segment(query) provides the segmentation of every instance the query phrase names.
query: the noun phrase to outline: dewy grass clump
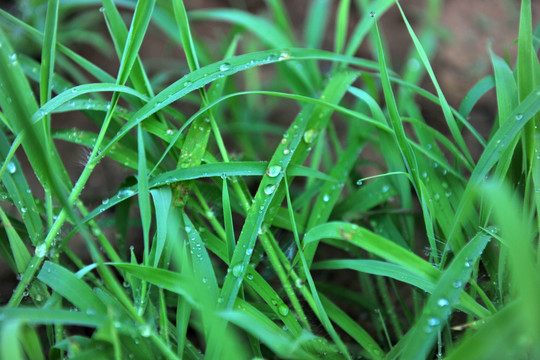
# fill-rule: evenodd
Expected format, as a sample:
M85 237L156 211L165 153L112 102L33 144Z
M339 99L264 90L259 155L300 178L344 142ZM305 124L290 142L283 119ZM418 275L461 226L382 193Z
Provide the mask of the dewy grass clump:
M408 7L392 0L338 1L335 14L330 0L307 1L305 22L300 26L281 0L268 1L263 16L233 8L186 10L182 1L54 1L40 2L29 14L22 1L9 12L0 10L0 149L2 160L0 171L0 250L6 282L2 287L0 315L0 357L7 359L84 359L263 359L531 359L540 358L540 277L538 243L540 192L540 66L537 58L539 26L533 30L531 0L521 1L516 61L505 60L491 51L493 75L480 80L463 98L459 111L449 105L429 63L436 47L422 45L439 33L435 25L441 1L431 0L424 27L413 30L407 19ZM400 12L413 43L410 60L418 64L414 74L390 69L390 55L379 29L379 21L391 7ZM495 88L497 113L489 138L478 133L467 119L480 97ZM143 54L156 39L184 52L185 57L151 59ZM449 131L439 132L422 114L419 99L437 104ZM73 170L63 147L67 143L87 151L82 165ZM87 58L79 51L88 46L116 56L118 68L113 73L100 54ZM464 135L475 138L482 148L480 158L474 157ZM355 56L364 42L375 53L376 61ZM422 77L434 84L435 94L419 87ZM362 150L376 152L379 162L367 161ZM205 28L215 31L212 38L204 36ZM92 186L100 175L107 181ZM351 33L349 24L360 13ZM326 33L334 35L329 48Z

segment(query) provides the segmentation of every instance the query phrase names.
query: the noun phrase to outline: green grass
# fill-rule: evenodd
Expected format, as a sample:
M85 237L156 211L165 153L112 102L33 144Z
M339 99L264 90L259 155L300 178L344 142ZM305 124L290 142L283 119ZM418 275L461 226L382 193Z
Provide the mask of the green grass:
M13 359L204 359L534 359L540 357L540 273L538 243L540 224L540 65L537 57L540 27L534 28L530 0L521 1L516 61L511 62L489 48L494 74L478 81L455 110L448 102L429 62L437 52L441 0L428 0L423 11L428 21L411 28L407 4L390 0L328 1L307 1L305 23L299 24L281 0L268 0L263 16L237 8L187 9L181 1L38 1L34 13L0 14L0 150L2 161L0 169L0 255L17 284L0 308L0 358ZM397 7L413 42L403 63L417 62L421 68L390 69L392 60L379 19L392 7ZM491 134L479 134L467 120L478 101L493 88L497 97ZM151 60L142 55L149 34L183 53L162 63L174 64L154 72ZM124 170L113 195L88 186L104 160ZM88 150L74 183L68 175L71 166L57 148L60 140ZM438 132L422 114L419 98L439 106L449 131ZM97 131L68 127L57 121L61 115L77 115ZM472 135L483 149L477 160L464 135ZM90 59L77 54L84 46L101 49ZM354 56L364 43L377 60ZM95 63L117 63L118 72L112 75ZM433 82L435 94L419 87L423 79ZM362 156L368 150L377 154L378 163ZM210 38L203 32L217 24L219 30ZM362 14L351 32L352 15ZM87 188L102 202L89 201Z

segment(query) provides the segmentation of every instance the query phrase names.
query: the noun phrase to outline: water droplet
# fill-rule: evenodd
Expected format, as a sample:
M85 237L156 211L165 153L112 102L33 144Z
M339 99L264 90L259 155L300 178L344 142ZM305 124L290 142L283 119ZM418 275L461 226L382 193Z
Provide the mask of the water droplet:
M227 71L231 69L231 65L228 63L224 63L220 65L219 70L225 72L223 71Z
M102 202L103 206L104 205L108 204L109 200L110 199L103 199Z
M384 193L388 192L388 191L390 188L390 186L388 185L384 185L382 188L382 192Z
M278 165L271 165L267 170L266 174L270 177L276 177L280 174L282 167Z
M238 264L234 266L232 270L233 276L238 277L242 274L244 268L242 264Z
M190 86L192 83L191 81L186 81L183 86L186 87ZM220 71L221 69L221 68L220 66ZM222 70L222 71L226 71L224 70ZM227 70L229 69L225 69Z
M22 215L23 214L27 212L27 208L25 207L21 207L20 212L21 210Z
M7 169L10 174L14 174L16 171L16 166L14 162L9 162L7 165Z
M328 202L330 199L329 195L327 194L326 193L323 197L323 201L326 202Z
M203 276L202 281L205 285L208 281L208 278L204 277Z
M376 17L375 16L375 12L371 11L370 10L369 16L372 18Z
M174 134L174 130L170 129L167 129L166 131L167 135L173 135Z
M246 276L247 280L253 280L254 277L252 273L248 273Z
M283 154L286 155L290 153L290 150L286 148L286 149L283 150Z
M266 195L270 195L275 191L276 187L276 185L272 184L271 185L267 185L264 190L264 192Z
M220 298L219 296L217 302L219 303L223 303L224 302L224 298L220 296Z
M286 60L290 58L290 53L287 51L282 51L278 59L280 61Z
M267 58L266 60L267 62L271 62L276 60L277 56L273 54L270 54Z
M449 301L448 300L444 298L440 298L437 302L437 305L440 307L445 307L449 305Z
M432 327L437 326L441 323L440 322L439 319L435 318L436 317L432 317L428 319L428 325Z
M520 120L523 118L523 114L517 114L515 117L515 119L519 121Z
M44 243L39 245L35 248L35 255L40 258L43 258L46 254L47 250L46 248L46 244Z
M465 260L465 267L469 268L470 267L473 265L473 259L468 257Z
M317 134L317 131L314 129L308 129L310 130L306 130L303 135L303 139L306 143L311 144L314 140Z
M363 182L360 178L358 181L357 179L356 185L360 186L364 183Z
M141 327L141 336L144 337L149 337L151 334L152 330L150 326L149 325L145 325Z
M457 289L458 288L462 287L463 283L460 281L458 280L453 282L453 287Z
M104 13L105 12L105 8L104 7L100 7L99 10L100 12Z
M253 249L247 249L245 253L246 253L247 256L251 256L253 252Z
M15 53L13 53L9 55L9 60L13 61L11 62L16 62L17 60L17 54Z
M301 288L302 287L304 283L302 279L298 278L297 278L295 282L295 286L298 288Z
M134 195L134 191L130 189L123 189L119 191L118 194L119 197L128 197Z
M281 304L278 308L278 312L283 316L287 316L289 313L289 307L285 304Z

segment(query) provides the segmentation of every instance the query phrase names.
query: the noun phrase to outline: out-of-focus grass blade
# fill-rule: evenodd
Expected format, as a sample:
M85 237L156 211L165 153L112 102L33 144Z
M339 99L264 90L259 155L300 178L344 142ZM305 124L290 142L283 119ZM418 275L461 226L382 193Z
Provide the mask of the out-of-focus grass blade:
M254 33L261 41L265 43L271 48L283 48L294 46L293 39L272 23L261 17L250 14L246 12L234 9L213 9L209 10L200 10L189 12L191 20L216 20L228 22L238 25ZM282 68L289 79L288 84L296 89L296 93L313 94L315 90L311 81L310 81L305 69L301 68L296 68L289 64L285 64Z
M23 352L19 338L19 335L22 329L21 330L22 323L16 318L9 321L3 319L0 328L0 357L3 359L8 359L21 360L26 359Z
M270 9L276 23L281 29L286 36L294 42L294 33L293 28L286 9L282 1L283 0L266 0L267 5Z
M288 36L272 23L261 17L250 14L246 12L235 9L210 9L208 10L196 10L189 12L189 15L192 20L217 20L231 22L241 26L257 34L259 38L267 43L267 45L273 48L290 47L294 45Z
M40 343L40 339L34 327L26 326L21 329L20 340L27 355L29 360L44 360L45 358L44 352L42 348Z
M496 225L500 228L501 236L505 242L504 246L508 247L509 264L511 275L511 294L521 299L521 309L523 329L529 338L540 340L540 324L536 321L540 316L540 310L537 305L540 301L540 282L539 269L534 248L536 236L530 220L532 216L528 214L528 210L523 204L523 200L519 199L514 190L507 186L495 183L486 183L483 187L483 194L493 209Z
M452 261L448 268L443 271L441 276L423 309L422 315L418 319L415 324L409 331L410 335L403 339L405 343L400 359L417 359L426 358L437 338L437 334L445 325L454 307L458 304L460 295L463 291L463 287L469 280L475 263L481 255L485 247L492 237L482 231L474 237L470 242L465 245ZM400 347L399 343L396 347Z
M467 93L463 99L459 108L459 112L463 118L467 118L477 102L483 96L490 90L495 86L494 76L487 76L476 83L471 90Z
M304 26L304 41L308 48L320 48L327 25L329 17L331 12L329 8L330 2L329 0L315 0L310 3Z
M362 18L358 23L352 34L346 49L344 53L351 56L355 54L362 43L365 37L373 25L373 19L371 16L371 11L375 17L380 17L394 4L395 0L374 0L370 5L369 9L362 14Z
M346 40L347 32L347 28L349 16L350 6L350 0L341 0L339 4L336 16L335 26L334 53L342 53L343 49Z
M497 312L495 315L485 320L481 327L475 331L468 334L464 340L455 347L445 359L448 360L460 360L465 358L486 360L493 359L531 359L540 357L540 349L538 345L538 339L528 338L524 335L523 330L522 316L523 312L522 307L522 301L515 301ZM509 347L508 344L514 344Z
M82 311L88 314L92 314L107 315L107 310L105 306L86 283L68 270L59 265L46 261L37 277L41 281L68 300Z
M15 320L31 324L48 325L58 324L82 326L95 328L96 327L103 326L108 320L107 316L75 311L60 309L55 309L27 307L19 307L15 308L0 308L0 317L3 317L5 322Z

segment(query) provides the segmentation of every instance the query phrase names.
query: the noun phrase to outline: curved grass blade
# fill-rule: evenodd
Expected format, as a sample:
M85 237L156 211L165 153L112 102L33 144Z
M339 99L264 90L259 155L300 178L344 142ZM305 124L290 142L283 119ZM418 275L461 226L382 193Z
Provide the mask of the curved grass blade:
M386 260L402 266L412 274L419 276L430 282L434 283L438 281L441 273L429 263L418 256L391 241L373 233L366 229L353 224L341 222L330 222L325 224L317 226L305 234L304 239L304 244L327 238L340 240L344 240L369 252ZM483 318L489 315L489 312L469 297L464 295L460 303L471 313Z
M487 76L476 83L471 90L467 93L463 99L459 108L459 113L463 118L467 118L477 102L481 98L489 91L495 86L495 79L491 76ZM499 90L499 87L496 88Z
M105 306L88 285L74 274L60 265L55 264L49 261L45 261L41 270L37 278L69 301L83 312L92 315L92 314L107 315L107 310Z
M205 164L193 167L174 170L162 173L150 179L148 183L148 188L154 188L180 181L191 180L202 178L227 176L225 177L244 176L264 176L268 167L268 163L264 162L231 162L227 163L217 163ZM115 205L130 198L138 193L137 185L122 189L116 196L102 201L104 202L84 218L83 222L86 222ZM315 170L301 166L291 166L289 173L295 176L302 176L317 177L325 180L329 179L334 180L326 175Z
M340 259L336 260L328 260L314 263L311 269L314 270L332 270L349 269L369 274L388 277L401 281L419 288L431 294L435 285L435 283L426 279L426 277L420 276L409 271L404 266L376 260Z

